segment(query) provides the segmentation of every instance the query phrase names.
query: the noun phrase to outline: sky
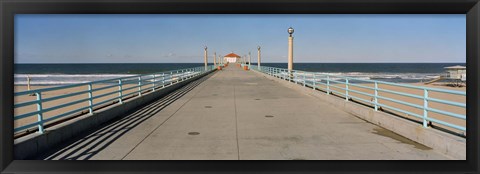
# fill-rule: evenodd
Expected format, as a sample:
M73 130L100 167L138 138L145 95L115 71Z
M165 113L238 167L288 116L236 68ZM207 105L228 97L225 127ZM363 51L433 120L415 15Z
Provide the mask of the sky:
M294 62L347 63L415 63L431 62L445 63L449 62L462 63L466 62L466 18L464 14L420 15L332 15L323 14L303 15L288 14L276 15L205 15L171 14L131 15L127 14L111 15L101 14L97 15L81 14L76 15L54 14L20 14L15 16L15 63L190 63L203 62L204 46L208 46L208 55L211 63L214 52L222 56L232 52L242 56L251 52L252 62L256 62L257 54L257 45L261 46L262 62L287 62L288 46L288 27L294 27Z

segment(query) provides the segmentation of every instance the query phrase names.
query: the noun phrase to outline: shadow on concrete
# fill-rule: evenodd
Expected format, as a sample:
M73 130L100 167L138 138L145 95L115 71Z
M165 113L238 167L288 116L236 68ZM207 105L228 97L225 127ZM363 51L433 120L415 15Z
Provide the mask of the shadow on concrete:
M84 133L41 155L37 156L36 160L88 160L107 147L116 140L129 131L156 114L172 103L186 94L206 80L215 73L212 73L192 82L173 92L147 105L139 107L124 115L113 120L107 122L90 131Z

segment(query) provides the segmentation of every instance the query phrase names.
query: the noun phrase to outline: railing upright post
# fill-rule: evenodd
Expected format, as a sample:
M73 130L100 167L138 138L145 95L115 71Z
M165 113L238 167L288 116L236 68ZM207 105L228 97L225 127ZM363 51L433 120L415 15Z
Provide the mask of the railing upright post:
M348 84L349 82L347 77L345 78L346 82L345 85L346 83L345 90L345 95L346 101L350 100L348 99L349 93L348 95L349 89L349 85Z
M179 71L177 69L176 73L177 77L176 80L178 81L176 81L178 84L179 80L179 76L178 78ZM208 67L207 68L208 70ZM180 78L181 78L181 77L180 76Z
M330 93L330 81L328 73L327 75L327 95L331 94Z
M153 76L153 83L152 88L153 86L153 91L155 91L156 85L156 77L154 73Z
M162 88L166 87L165 86L165 73L162 73Z
M427 122L428 114L428 110L427 112L428 106L428 90L426 89L424 89L424 101L423 116L423 125L425 128L428 127L428 120Z
M375 106L375 111L378 111L378 96L377 98L378 94L378 84L376 81L375 84L374 89L375 87L374 96L374 106L375 104L374 108Z
M170 85L174 84L173 83L173 71L170 71Z
M316 90L316 80L315 73L312 72L313 80L313 90Z
M142 86L142 79L140 75L138 78L138 95L141 96L142 96L141 90Z
M293 81L295 81L295 84L298 84L297 78L298 80L297 76L298 78L298 74L295 70L293 73Z
M43 116L42 99L41 92L37 92L36 94L37 98L37 107L38 115L37 113L38 129L39 133L43 134L44 133Z
M184 70L182 69L180 77L182 82L184 79Z
M93 114L93 101L92 96L93 98L92 89L92 83L89 83L88 86L89 94L88 92L89 100L89 113L92 114Z
M119 95L119 103L122 104L123 104L123 99L122 101L123 96L122 91L123 93L122 85L122 81L123 80L119 79L119 91L118 89Z
M303 85L305 88L306 84L306 72L301 73L303 74Z

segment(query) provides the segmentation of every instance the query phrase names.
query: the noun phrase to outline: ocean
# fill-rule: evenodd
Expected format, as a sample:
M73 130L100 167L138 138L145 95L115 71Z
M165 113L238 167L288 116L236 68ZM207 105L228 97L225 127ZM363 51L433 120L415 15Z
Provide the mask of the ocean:
M31 77L31 85L55 85L72 84L100 80L138 75L186 68L203 66L203 63L140 63L130 64L119 63L117 64L15 64L14 71L15 85L26 85L26 79L27 75ZM437 77L445 73L443 67L459 65L465 66L465 63L294 63L294 70L312 71L352 77L363 79L367 79L385 81L399 83L415 83L429 80ZM269 66L283 68L287 68L287 63L262 63L262 66Z

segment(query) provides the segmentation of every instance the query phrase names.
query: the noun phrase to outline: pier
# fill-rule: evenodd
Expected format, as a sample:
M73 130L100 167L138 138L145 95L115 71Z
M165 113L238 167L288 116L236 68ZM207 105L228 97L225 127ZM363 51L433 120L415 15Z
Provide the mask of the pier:
M67 121L51 128L44 133L21 137L16 140L16 148L26 150L15 155L36 159L57 160L191 160L207 159L216 160L375 160L411 159L442 160L461 159L465 152L465 138L430 128L424 128L422 124L402 119L363 105L334 96L295 82L272 76L251 65L248 71L232 64L220 70L205 69L204 75L192 77L192 72L183 84L163 94L130 109L126 112L110 112L108 107L98 110L99 115L91 114L83 117L101 116L110 114L119 115L90 126L82 126L83 130L57 141L55 146L42 149L38 146L44 134L51 134L72 124ZM150 97L149 94L138 94L137 98ZM410 137L406 134L414 134L422 140ZM149 92L158 93L164 89L158 89ZM113 105L129 105L128 101L122 104L117 103ZM367 114L362 115L362 110L368 110ZM32 145L32 139L36 139L36 145ZM445 151L455 151L460 155ZM380 116L371 113L384 114ZM341 102L342 107L336 106ZM183 76L177 78L184 80Z

